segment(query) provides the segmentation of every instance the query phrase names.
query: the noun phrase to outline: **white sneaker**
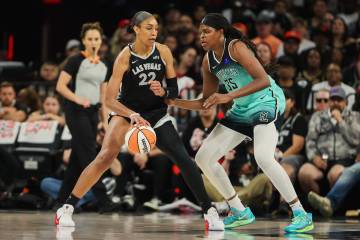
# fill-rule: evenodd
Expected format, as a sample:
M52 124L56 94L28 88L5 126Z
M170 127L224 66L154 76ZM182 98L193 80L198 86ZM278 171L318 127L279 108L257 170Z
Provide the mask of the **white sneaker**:
M213 205L216 209L219 215L223 216L227 216L230 210L229 206L226 201L221 201L223 202L212 202Z
M160 201L158 198L153 198L149 201L144 203L143 206L147 208L152 210L157 211L159 210L159 206L162 205L161 199Z
M54 220L56 226L67 227L74 227L75 225L74 221L72 220L72 216L74 209L74 207L73 206L68 204L64 204L62 207L57 210L55 218L55 222Z
M222 220L219 217L217 210L213 207L211 207L204 216L205 224L205 229L211 231L224 231L224 224Z

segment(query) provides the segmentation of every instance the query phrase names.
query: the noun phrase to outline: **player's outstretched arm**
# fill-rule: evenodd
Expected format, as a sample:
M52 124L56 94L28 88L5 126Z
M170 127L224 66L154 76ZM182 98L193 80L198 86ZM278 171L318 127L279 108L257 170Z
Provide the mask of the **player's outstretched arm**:
M181 108L192 110L198 110L207 109L204 107L204 103L207 98L216 92L217 92L218 88L218 80L216 76L215 76L209 71L207 55L206 55L203 60L202 64L203 80L203 97L195 100L190 100L176 99L170 102L170 104Z

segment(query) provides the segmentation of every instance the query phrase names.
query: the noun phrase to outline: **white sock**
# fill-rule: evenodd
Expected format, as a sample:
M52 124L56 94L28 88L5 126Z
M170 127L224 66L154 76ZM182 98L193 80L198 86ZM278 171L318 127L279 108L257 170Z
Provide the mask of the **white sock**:
M297 201L293 204L289 204L291 208L293 213L295 212L293 211L305 211L300 201L299 200Z
M235 208L241 211L245 210L245 206L242 203L237 195L235 195L237 196L232 199L228 201L228 203L230 206L231 207Z

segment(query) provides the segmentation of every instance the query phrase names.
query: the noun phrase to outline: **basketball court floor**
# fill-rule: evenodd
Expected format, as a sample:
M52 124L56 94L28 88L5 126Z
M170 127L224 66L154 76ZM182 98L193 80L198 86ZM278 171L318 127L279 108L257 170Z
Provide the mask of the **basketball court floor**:
M76 228L56 228L53 224L54 212L18 211L0 211L0 239L9 240L19 239L24 240L60 239L64 240L81 239L101 239L110 240L115 239L119 240L132 239L160 240L205 239L213 240L232 239L242 239L246 240L261 239L360 239L360 224L359 220L322 220L316 221L316 228L309 234L284 234L282 228L288 223L288 219L270 219L258 218L255 224L245 226L235 231L215 232L204 232L204 223L200 216L192 214L184 215L176 215L167 213L131 214L122 214L100 215L96 213L86 213L76 214L74 218L77 224Z

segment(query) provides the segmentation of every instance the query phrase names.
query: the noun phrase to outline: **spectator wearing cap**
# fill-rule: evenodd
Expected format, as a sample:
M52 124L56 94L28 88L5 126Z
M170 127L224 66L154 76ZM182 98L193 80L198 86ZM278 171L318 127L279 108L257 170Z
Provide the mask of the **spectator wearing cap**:
M330 63L332 64L329 64L326 70L326 81L321 82L312 86L312 93L314 93L321 89L326 89L330 90L332 87L339 86L344 90L346 94L346 98L348 103L347 106L351 109L355 101L355 89L350 86L342 82L343 77L342 74L341 69L339 65L334 63ZM313 102L312 94L310 94L307 105L307 109L311 110L314 103Z
M74 56L75 55L80 52L81 48L81 44L79 40L75 39L70 39L67 43L65 49L66 57Z
M278 49L282 42L281 40L272 34L272 28L273 26L271 17L266 14L259 14L256 20L256 28L258 36L252 40L256 45L260 43L260 42L264 42L268 43L271 47L272 51L272 57L275 58L277 54Z
M128 19L120 19L117 24L117 28L113 34L110 41L111 49L111 53L113 56L117 56L124 47L128 44L132 42L134 38L134 34L129 32L128 29L130 25L130 20Z
M284 36L284 40L283 44L280 45L277 54L277 58L281 57L281 56L285 55L288 50L284 49L285 47L286 49L285 45L287 45L287 48L291 48L291 43L298 42L297 53L298 54L300 55L303 52L316 46L315 43L307 39L303 38L302 34L300 31L296 30L293 30L286 32Z
M244 23L240 22L235 22L237 23L233 23L232 26L241 32L243 35L248 36L248 28Z
M299 52L299 48L301 41L301 36L299 32L295 31L289 31L285 33L284 38L283 45L284 55L282 56L286 56L292 58L297 67L300 67L302 64L300 57L298 53Z
M308 133L306 139L306 151L307 157L310 162L303 165L299 172L299 176L300 185L306 193L313 191L320 194L321 190L318 182L326 176L330 186L333 186L345 168L353 164L357 152L357 148L360 143L360 113L352 111L347 108L347 103L345 90L339 86L330 89L330 101L329 103L330 109L314 113L310 119Z
M66 43L65 50L65 58L59 65L59 70L61 70L62 70L65 65L70 57L71 57L79 53L80 53L81 49L81 44L79 40L75 39L71 39ZM57 73L59 74L60 71Z

